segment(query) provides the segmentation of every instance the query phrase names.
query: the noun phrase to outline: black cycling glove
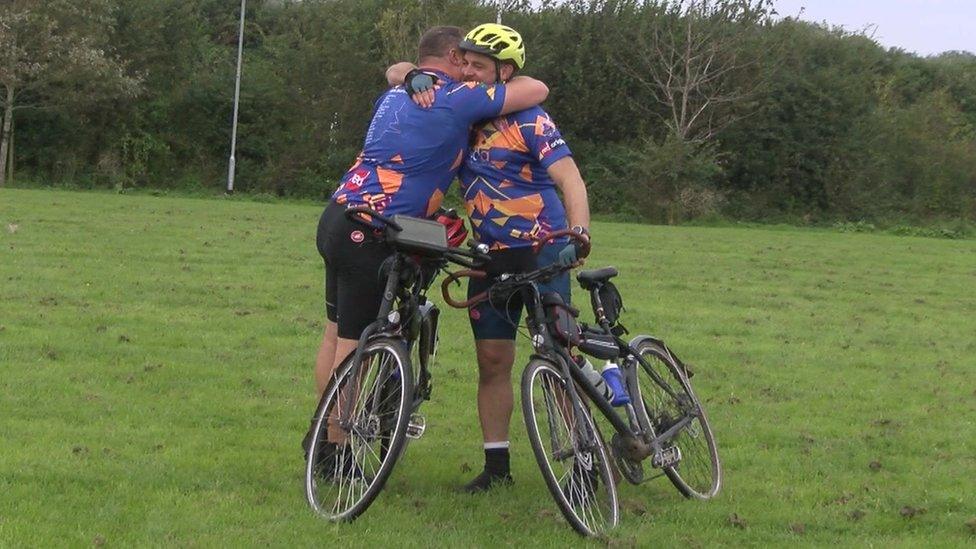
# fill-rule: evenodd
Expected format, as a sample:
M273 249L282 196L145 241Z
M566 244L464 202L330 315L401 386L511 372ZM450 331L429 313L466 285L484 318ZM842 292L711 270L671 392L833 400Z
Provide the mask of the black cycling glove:
M404 87L406 91L410 96L432 89L438 81L438 75L415 68L408 72L404 79Z

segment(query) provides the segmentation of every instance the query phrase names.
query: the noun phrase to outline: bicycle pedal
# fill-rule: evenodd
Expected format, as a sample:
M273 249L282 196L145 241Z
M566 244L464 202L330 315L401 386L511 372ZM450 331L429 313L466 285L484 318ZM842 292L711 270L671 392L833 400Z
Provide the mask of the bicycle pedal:
M406 432L407 437L414 440L421 438L426 429L426 421L424 416L416 413L411 415Z
M668 468L677 465L681 460L682 456L680 450L677 446L672 446L653 453L651 461L651 465L656 468Z

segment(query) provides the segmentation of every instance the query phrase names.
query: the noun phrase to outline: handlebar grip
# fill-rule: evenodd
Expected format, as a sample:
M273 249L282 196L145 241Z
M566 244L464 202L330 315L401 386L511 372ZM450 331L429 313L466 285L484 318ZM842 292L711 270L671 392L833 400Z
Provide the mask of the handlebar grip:
M468 308L487 299L488 295L487 291L482 292L464 301L458 301L453 299L450 294L449 286L452 282L460 280L462 278L483 278L487 277L487 272L468 269L449 274L441 284L442 294L446 303L455 308Z

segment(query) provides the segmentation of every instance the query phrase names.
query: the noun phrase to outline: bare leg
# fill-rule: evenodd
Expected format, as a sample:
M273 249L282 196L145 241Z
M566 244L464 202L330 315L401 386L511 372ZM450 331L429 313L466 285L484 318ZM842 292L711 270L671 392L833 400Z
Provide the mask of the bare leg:
M334 370L337 340L337 325L333 322L327 320L320 348L316 357L315 376L317 395L321 398Z
M513 408L513 393L511 376L515 355L515 342L511 340L477 340L476 345L479 370L478 408L484 443L509 441L509 429Z
M346 385L341 393L336 406L333 409L333 417L330 418L328 430L329 441L335 443L340 444L345 442L347 438L347 433L340 428L337 421L335 421L337 412L342 409L343 403L345 398L355 398L358 392L358 384ZM339 366L357 347L358 340L341 338L337 337L334 355L334 360L328 374L327 381L332 374Z

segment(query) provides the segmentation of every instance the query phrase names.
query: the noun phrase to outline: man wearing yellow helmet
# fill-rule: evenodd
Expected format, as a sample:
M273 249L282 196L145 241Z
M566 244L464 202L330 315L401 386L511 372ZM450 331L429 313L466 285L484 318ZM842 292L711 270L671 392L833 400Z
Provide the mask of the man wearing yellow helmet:
M580 248L566 242L545 246L537 257L532 252L531 243L545 234L570 227L588 237L589 213L586 188L565 141L547 113L539 107L532 107L518 112L497 117L475 126L472 137L472 146L459 173L467 209L477 240L489 246L493 260L488 268L490 275L528 271L556 262L571 263L579 259ZM519 299L513 299L505 310L498 310L486 302L469 310L471 327L475 337L479 370L478 406L484 444L485 469L464 488L471 492L487 490L498 483L511 483L508 434L513 405L511 373L515 357L515 337L523 306ZM464 52L462 70L465 81L491 85L509 82L525 64L525 50L522 38L512 27L491 23L477 26L468 33L457 47ZM565 272L540 290L558 292L568 304L570 296L569 275ZM486 289L490 281L471 278L468 289L469 297ZM408 67L393 66L387 74L393 84ZM429 96L419 92L413 97L420 105L430 105ZM565 208L556 191L562 191Z
M508 78L502 78L501 69L503 64L510 63L513 67L513 72L523 68L525 63L525 52L524 45L521 35L510 27L499 24L488 23L477 26L468 33L459 45L459 49L466 53L470 52L483 55L494 61L495 73L494 82L504 82L511 78L510 74ZM493 83L480 80L487 84Z
M570 227L588 237L589 212L586 188L568 147L550 116L537 106L490 120L475 128L470 151L459 173L468 213L477 239L491 248L491 274L532 270L556 262L571 263L581 258L579 248L566 242L545 245L537 257L532 252L532 242L545 234ZM476 343L479 372L478 406L485 451L485 469L464 488L471 492L485 490L499 482L510 482L508 442L513 400L511 373L515 358L515 337L523 306L514 298L505 311L483 303L469 310L469 317ZM525 65L525 48L520 34L508 26L490 23L478 26L468 33L458 46L464 53L464 79L489 85L507 82ZM570 284L568 272L546 283L539 291L557 291L566 302L570 302ZM468 294L472 296L484 290L490 282L483 279L470 279ZM557 193L557 188L562 192L565 205Z

